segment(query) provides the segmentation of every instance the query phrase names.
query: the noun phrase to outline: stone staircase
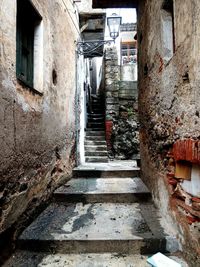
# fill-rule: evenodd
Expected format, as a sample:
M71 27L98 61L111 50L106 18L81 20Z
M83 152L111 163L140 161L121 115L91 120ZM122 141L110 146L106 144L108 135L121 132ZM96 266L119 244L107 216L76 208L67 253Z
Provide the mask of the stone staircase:
M107 147L105 137L105 117L104 104L102 99L100 96L92 95L91 98L90 109L88 113L88 119L87 126L85 134L85 158L86 162L108 162Z
M75 168L73 172L73 178L63 186L57 189L54 194L52 203L41 214L20 236L17 244L18 250L15 254L3 267L9 267L13 266L20 267L46 266L51 267L55 266L62 267L70 266L79 267L118 266L123 267L143 267L148 266L146 262L146 254L150 255L157 252L167 253L166 237L159 222L159 215L151 200L151 194L139 177L140 170L134 162L128 164L116 162L110 163L91 163Z

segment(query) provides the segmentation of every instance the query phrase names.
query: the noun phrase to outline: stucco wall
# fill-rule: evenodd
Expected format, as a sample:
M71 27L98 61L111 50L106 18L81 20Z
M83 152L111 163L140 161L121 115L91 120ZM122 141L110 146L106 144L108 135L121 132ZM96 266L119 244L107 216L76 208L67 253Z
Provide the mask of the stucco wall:
M81 1L76 3L77 7L78 7L78 11L81 13L102 13L103 9L93 9L92 6L92 2L94 1L90 0L81 0Z
M200 252L198 234L198 217L194 216L194 224L182 219L192 215L181 208L171 205L171 200L174 196L167 177L168 155L176 140L188 138L197 139L200 137L199 117L200 103L199 83L200 75L200 55L199 51L200 41L200 29L199 25L200 13L200 2L196 0L189 1L185 0L174 0L174 20L175 52L170 60L165 60L165 39L162 24L162 0L154 0L150 1L140 1L138 16L139 78L139 103L141 130L140 134L141 144L141 150L142 177L153 192L154 198L168 222L173 218L176 227L179 229L179 238L182 242L185 253L190 259L191 266L198 266L198 256Z
M43 95L40 95L21 85L16 78L16 1L10 0L2 0L0 4L0 16L1 20L0 27L0 120L0 145L1 149L0 158L0 198L2 210L1 209L0 233L20 219L25 210L28 215L35 206L39 205L43 201L48 198L52 191L63 179L67 179L71 174L72 167L74 163L75 141L75 41L78 35L76 28L78 28L78 21L75 6L72 6L71 1L65 0L45 1L47 0L33 0L32 2L42 17L43 21L43 65L42 69L43 81ZM53 80L52 73L54 69L57 74L57 82L53 85ZM62 3L65 2L66 6Z

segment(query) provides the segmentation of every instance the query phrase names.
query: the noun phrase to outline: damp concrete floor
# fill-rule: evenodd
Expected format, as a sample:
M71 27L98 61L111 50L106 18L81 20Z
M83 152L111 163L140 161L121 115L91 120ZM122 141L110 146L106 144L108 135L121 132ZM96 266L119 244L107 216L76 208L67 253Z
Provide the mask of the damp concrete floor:
M151 267L147 262L148 256L138 255L117 254L117 253L91 254L49 254L43 253L25 252L19 251L2 267ZM181 264L182 267L188 267L187 263L179 257L175 256L170 256L170 258Z
M75 193L73 194L80 193L94 194L111 193L144 193L149 193L149 191L145 184L144 184L140 178L114 178L110 179L104 178L94 178L88 179L78 178L76 179L72 179L66 184L55 191L55 193Z

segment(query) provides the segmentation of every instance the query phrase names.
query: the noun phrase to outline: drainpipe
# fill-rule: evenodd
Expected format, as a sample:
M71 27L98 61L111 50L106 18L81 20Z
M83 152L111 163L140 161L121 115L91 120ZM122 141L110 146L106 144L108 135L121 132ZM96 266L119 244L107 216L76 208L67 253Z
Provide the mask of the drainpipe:
M78 70L77 72L78 64L78 54L76 49L75 51L75 80L76 78L75 87L75 135L76 149L76 153L75 151L76 157L75 162L77 167L79 163L79 120L78 115L79 117L79 109L78 100L79 96L78 91Z

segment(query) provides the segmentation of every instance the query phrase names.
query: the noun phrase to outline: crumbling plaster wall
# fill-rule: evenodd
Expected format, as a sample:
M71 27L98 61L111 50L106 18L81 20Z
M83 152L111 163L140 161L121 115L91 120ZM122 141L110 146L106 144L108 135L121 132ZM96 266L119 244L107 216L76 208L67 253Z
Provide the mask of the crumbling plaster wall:
M200 29L199 25L200 15L200 2L197 0L174 0L174 24L175 50L172 58L168 61L164 61L164 51L162 21L162 8L163 0L154 0L150 1L140 1L138 13L139 72L139 108L141 129L140 134L141 146L140 150L141 154L141 162L142 176L145 181L153 193L154 199L164 215L166 219L176 218L176 225L179 229L179 238L182 238L182 243L186 253L190 261L191 266L197 266L199 258L197 256L200 251L198 235L193 231L195 226L190 225L185 222L180 215L177 207L170 207L170 192L168 182L166 178L168 160L166 155L172 147L176 140L181 139L190 138L194 139L200 137L200 117L199 113L200 109L200 95L199 91L200 77Z
M43 39L44 37L43 48L44 52L43 69L43 94L34 93L31 89L21 85L16 78L16 1L10 0L2 0L0 3L0 69L0 145L1 149L0 158L0 201L1 209L0 232L4 231L14 224L22 219L21 215L24 213L28 216L35 207L46 200L56 186L64 180L70 177L72 168L74 164L75 132L75 42L77 35L78 20L76 10L71 1L65 0L45 1L47 0L33 0L32 2L42 17L44 28ZM57 81L53 83L52 73L54 69L57 76ZM62 3L65 2L66 6Z

